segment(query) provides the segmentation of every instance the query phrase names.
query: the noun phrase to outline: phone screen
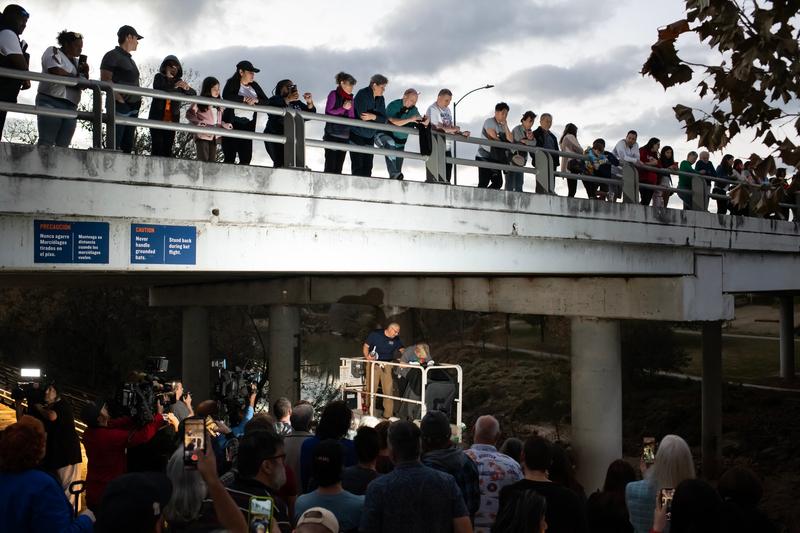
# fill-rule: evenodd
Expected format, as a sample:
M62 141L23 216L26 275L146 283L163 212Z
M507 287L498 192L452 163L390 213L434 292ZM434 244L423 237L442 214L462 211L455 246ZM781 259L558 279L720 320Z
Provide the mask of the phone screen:
M205 424L203 419L197 418L187 418L184 422L184 466L190 468L196 468L198 459L198 451L206 449L205 436Z
M250 533L269 533L272 516L274 507L272 498L268 497L260 497L252 496L249 501Z
M674 488L662 488L660 492L661 506L666 512L667 519L671 519L671 508L674 492Z
M642 458L646 465L651 465L655 462L656 448L656 439L653 437L643 437L643 447Z

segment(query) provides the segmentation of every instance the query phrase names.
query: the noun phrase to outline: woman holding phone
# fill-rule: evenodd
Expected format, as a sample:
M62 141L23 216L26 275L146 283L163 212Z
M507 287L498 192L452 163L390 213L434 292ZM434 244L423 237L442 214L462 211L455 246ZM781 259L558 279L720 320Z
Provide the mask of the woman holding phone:
M86 56L82 55L83 43L83 37L80 33L65 30L59 33L57 37L58 46L51 46L47 48L42 56L42 73L75 78L88 78L89 72L89 67L86 61ZM81 98L81 89L51 82L40 82L35 102L38 107L67 110L76 110ZM37 122L39 136L38 145L68 147L74 134L77 122L77 118L63 118L38 115Z
M252 106L261 105L267 105L268 98L261 87L255 80L255 74L261 70L254 67L251 61L239 61L236 67L236 72L227 80L222 93L223 99ZM249 165L252 158L252 140L227 137L223 137L221 142L225 163L235 163L238 155L238 165ZM222 120L231 124L234 130L255 132L257 112L254 106L252 112L248 110L234 109L229 107L224 110Z

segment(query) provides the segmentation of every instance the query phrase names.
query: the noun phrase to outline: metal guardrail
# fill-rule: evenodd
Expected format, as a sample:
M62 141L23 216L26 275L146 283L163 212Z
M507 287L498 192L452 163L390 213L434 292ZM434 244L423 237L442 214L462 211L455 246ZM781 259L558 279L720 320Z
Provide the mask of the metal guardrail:
M611 179L598 176L569 173L567 169L555 170L552 156L589 160L587 155L519 144L438 132L432 132L432 151L430 155L375 147L331 142L306 137L305 121L317 121L385 132L396 132L418 137L418 129L262 105L252 105L231 101L87 79L0 68L0 77L55 83L70 87L78 87L93 90L92 111L62 110L30 105L0 102L0 110L37 115L71 118L91 122L94 149L102 149L102 127L112 133L116 126L144 127L198 134L212 134L225 137L282 144L284 148L284 167L306 169L306 148L334 149L383 156L392 156L424 161L427 181L447 183L446 165L465 166L535 175L537 193L555 194L555 177L573 179L621 188L622 203L639 203L641 190L659 191L691 196L691 209L705 211L710 199L729 200L727 196L712 193L707 185L709 181L767 191L770 187L675 170L652 167L639 163L621 162L621 177ZM186 103L210 105L282 117L284 136L271 134L138 118L116 114L116 94L173 100ZM517 166L491 161L475 160L446 156L447 141L502 148L516 152L524 151L532 154L532 166ZM639 183L639 171L655 172L660 175L687 177L693 181L691 190L656 184ZM800 211L800 190L792 203L780 203L779 207ZM115 135L106 134L106 149L115 149Z
M461 428L463 409L463 371L459 365L447 364L436 364L431 366L385 361L369 361L361 357L340 357L340 374L343 368L352 368L354 364L362 364L367 366L370 374L370 382L374 384L375 391L367 390L366 374L357 379L358 383L351 380L343 380L340 384L340 389L343 393L348 392L356 393L360 405L362 395L370 397L369 415L374 416L376 398L390 399L396 402L406 403L420 407L420 420L424 417L427 411L426 396L426 387L429 382L428 373L433 370L454 371L456 375L456 393L453 401L456 409L455 418L455 426ZM406 368L412 371L418 371L422 372L421 381L421 392L419 400L385 394L377 392L378 384L375 380L375 366L385 366L400 368Z

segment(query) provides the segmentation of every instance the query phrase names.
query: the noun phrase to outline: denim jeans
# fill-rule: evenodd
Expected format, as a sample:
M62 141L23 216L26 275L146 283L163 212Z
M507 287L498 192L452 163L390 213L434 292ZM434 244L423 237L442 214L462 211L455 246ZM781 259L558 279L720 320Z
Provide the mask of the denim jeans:
M115 128L116 149L128 153L132 153L134 144L136 127L130 126L117 125ZM115 108L117 116L131 117L135 118L138 117L141 102L134 105L117 102Z
M385 133L377 133L375 140L375 145L379 148L392 150L403 151L405 145L400 145L393 136ZM400 157L386 156L385 159L388 173L390 178L395 179L399 177L402 172L402 168L404 159Z
M39 136L38 145L43 146L51 146L68 147L76 129L77 119L62 118L39 115L37 118L38 132ZM69 110L74 110L78 107L68 100L54 97L43 93L37 94L35 102L37 106L47 108Z
M505 190L510 191L523 192L524 173L520 172L506 172Z

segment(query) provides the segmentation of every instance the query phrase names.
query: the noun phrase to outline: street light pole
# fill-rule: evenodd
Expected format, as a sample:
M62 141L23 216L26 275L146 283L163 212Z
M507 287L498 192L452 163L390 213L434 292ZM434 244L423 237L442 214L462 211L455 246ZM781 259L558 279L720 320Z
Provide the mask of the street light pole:
M457 127L457 108L458 104L468 96L473 93L480 90L489 89L493 88L495 86L492 84L487 84L487 85L475 88L471 90L466 93L453 104L453 125ZM456 185L457 183L457 165L453 165L453 184ZM457 144L455 141L453 144L453 157L456 158L457 156Z

